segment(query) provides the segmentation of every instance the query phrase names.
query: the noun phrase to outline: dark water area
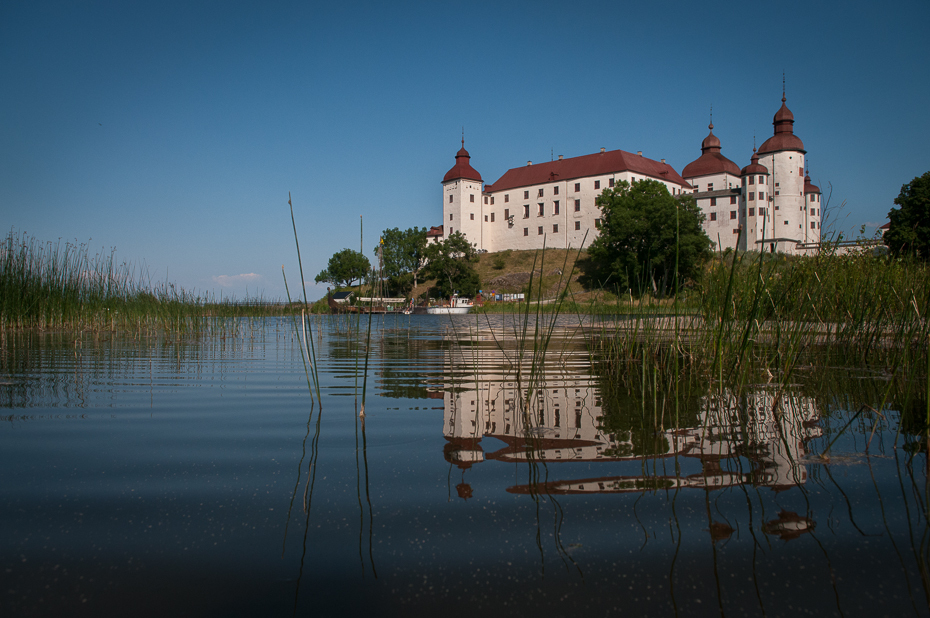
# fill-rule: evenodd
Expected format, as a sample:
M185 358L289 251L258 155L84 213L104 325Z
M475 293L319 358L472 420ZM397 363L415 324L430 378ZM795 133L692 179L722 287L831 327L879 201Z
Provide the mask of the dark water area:
M800 369L788 389L763 382L734 394L705 383L688 385L674 399L649 388L636 390L602 368L575 316L564 316L542 356L510 316L389 316L373 319L367 381L359 337L344 319L315 322L313 335L322 391L320 406L311 391L291 319L235 320L195 336L35 333L3 334L0 361L0 550L0 616L17 616L485 615L866 616L930 615L930 538L926 441L905 416L926 403L888 399L878 415L889 381L880 370L812 365ZM365 417L358 416L365 387Z

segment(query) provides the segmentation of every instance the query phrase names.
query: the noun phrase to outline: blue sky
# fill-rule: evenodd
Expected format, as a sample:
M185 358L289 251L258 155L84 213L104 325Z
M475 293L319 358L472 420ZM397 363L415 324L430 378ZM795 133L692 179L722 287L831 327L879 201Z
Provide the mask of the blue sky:
M668 2L345 2L329 4L293 2L55 2L7 0L0 5L0 218L4 228L45 240L85 243L148 271L153 281L172 281L187 289L219 295L283 297L282 264L291 283L299 280L287 199L292 194L306 276L310 282L337 250L360 247L359 222L363 216L365 253L371 258L380 230L441 224L441 177L453 165L463 126L472 164L488 183L526 162L620 148L667 161L678 171L699 156L711 106L724 154L741 167L748 164L753 145L770 137L786 74L788 105L796 117L795 132L805 143L812 180L844 208L837 224L847 231L883 223L902 185L930 168L925 148L930 132L930 57L930 2L922 0L882 3L783 2L772 4ZM322 296L323 288L311 285L310 296Z

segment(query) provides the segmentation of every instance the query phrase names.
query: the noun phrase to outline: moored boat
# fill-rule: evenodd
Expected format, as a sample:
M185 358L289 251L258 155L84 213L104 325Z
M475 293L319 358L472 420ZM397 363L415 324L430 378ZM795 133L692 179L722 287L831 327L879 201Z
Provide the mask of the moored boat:
M427 307L426 313L432 315L463 315L469 313L473 305L472 299L462 298L457 295L453 295L448 302L441 305Z

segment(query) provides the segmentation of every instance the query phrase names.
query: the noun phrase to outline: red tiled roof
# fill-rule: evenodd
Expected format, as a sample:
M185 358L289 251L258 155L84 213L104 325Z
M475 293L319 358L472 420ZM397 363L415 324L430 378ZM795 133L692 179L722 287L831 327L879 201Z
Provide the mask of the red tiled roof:
M712 122L709 126L710 134L702 141L702 155L696 160L690 163L683 169L682 174L683 178L692 178L726 172L738 176L740 172L736 164L721 154L721 147L720 140L713 133L713 126Z
M510 169L493 184L485 185L484 192L496 192L521 187L615 173L626 171L638 173L651 178L671 182L690 190L690 186L670 165L621 150L614 150Z
M751 158L751 163L740 171L740 175L744 176L760 174L767 175L769 174L769 170L758 162L759 158L755 150Z
M810 176L806 174L805 179L804 194L818 193L817 194L821 193L820 189L815 184L814 186L811 182Z
M463 139L462 147L455 156L456 160L455 164L445 175L442 182L459 179L468 179L482 182L482 178L478 172L471 167L470 162L470 155L465 149Z
M426 235L428 237L443 236L444 232L444 225L438 226L431 226Z
M798 137L793 134L794 117L786 105L786 99L783 94L781 107L775 115L773 120L774 130L774 136L765 141L759 149L759 154L765 154L774 152L787 150L805 152L803 143Z

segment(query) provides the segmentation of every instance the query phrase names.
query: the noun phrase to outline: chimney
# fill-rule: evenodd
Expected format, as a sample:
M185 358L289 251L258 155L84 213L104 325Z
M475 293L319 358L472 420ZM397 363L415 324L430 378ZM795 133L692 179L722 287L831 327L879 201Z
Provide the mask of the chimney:
M563 155L560 154L558 158L558 160L563 160Z
M666 161L663 157L661 160L661 163L665 164L666 162Z
M641 151L637 151L637 154L642 157L643 156L643 152Z
M527 166L531 166L532 165L532 161L527 161Z
M605 152L605 148L603 147L601 147L600 150L601 153L604 153Z

